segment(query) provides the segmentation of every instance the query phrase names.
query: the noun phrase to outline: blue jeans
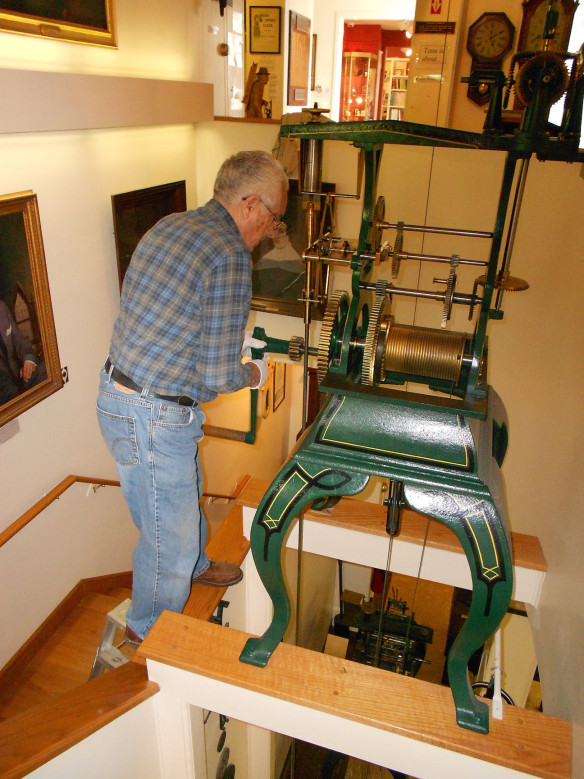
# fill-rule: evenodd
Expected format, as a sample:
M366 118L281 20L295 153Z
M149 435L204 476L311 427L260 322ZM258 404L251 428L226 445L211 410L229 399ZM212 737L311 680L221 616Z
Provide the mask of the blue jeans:
M127 623L138 636L144 637L163 610L182 611L189 596L192 580L209 567L209 560L205 552L206 536L206 522L198 503L202 493L202 478L198 448L205 416L198 406L184 406L155 398L144 389L141 393L129 393L117 388L112 378L102 368L97 403L97 415L102 435L116 463L122 490L135 524L139 530L139 541L133 553L133 579L132 604L127 616Z

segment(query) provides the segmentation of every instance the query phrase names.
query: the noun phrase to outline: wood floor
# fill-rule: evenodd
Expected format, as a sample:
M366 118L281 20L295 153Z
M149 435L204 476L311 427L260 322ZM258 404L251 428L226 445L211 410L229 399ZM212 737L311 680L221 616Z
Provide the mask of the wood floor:
M104 625L107 613L130 595L130 590L123 588L114 588L110 593L90 592L86 593L12 683L0 690L0 719L4 720L45 702L51 697L83 685L88 679ZM131 658L136 651L124 645L121 650ZM121 635L115 640L123 641Z

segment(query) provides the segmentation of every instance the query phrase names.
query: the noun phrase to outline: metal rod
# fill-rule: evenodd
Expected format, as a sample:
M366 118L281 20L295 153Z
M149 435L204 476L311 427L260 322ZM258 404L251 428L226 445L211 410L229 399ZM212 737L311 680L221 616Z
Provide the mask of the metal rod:
M398 225L402 229L408 231L463 236L469 237L492 238L494 233L487 231L468 230L440 227L435 227L419 225L414 225L383 222L377 224L383 229L398 229Z
M416 260L424 260L449 264L451 263L452 257L412 253L408 252L409 253L399 253L399 258L403 260L413 259ZM459 265L479 266L484 267L488 266L488 261L480 261L460 258L458 262Z
M507 271L509 267L515 239L516 235L518 219L524 193L530 158L522 160L513 203L510 218L506 242L500 270L501 275ZM499 312L502 302L504 290L500 288L497 293L495 304L495 309Z
M401 288L390 285L386 289L386 294L425 299L444 301L446 292L435 292L406 288ZM462 294L454 294L452 302L464 305L476 305L481 299L477 296ZM372 291L376 291L377 287L376 284L368 283L359 283L360 289L364 289Z

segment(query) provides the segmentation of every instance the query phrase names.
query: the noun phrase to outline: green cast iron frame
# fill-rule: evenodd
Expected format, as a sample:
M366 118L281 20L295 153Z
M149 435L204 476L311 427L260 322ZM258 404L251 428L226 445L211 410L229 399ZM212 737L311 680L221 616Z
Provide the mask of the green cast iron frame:
M264 667L283 636L290 618L290 603L282 573L281 557L284 541L294 519L306 507L320 508L343 497L360 493L373 475L401 484L403 504L450 527L462 545L472 575L472 598L468 617L448 654L447 667L459 726L483 733L489 732L488 707L473 694L468 674L469 657L495 632L507 610L512 593L513 572L500 469L507 449L507 416L500 398L488 384L481 365L486 349L487 324L490 318L500 319L503 313L492 305L497 282L498 266L517 162L535 155L542 160L584 161L578 147L584 79L574 79L560 130L555 136L542 120L542 111L547 111L545 71L518 130L505 133L501 119L501 92L505 79L497 79L483 134L395 121L290 125L282 127L282 135L300 139L349 141L365 155L365 180L361 226L357 246L351 258L352 296L337 337L336 351L320 389L327 397L318 415L268 489L257 510L251 530L251 548L256 567L275 608L272 622L262 637L248 640L239 659L244 662ZM379 171L385 143L498 150L506 154L489 259L474 332L467 340L472 358L449 399L360 384L363 351L355 346L363 337L372 303L371 285L366 286L377 247L371 245ZM289 342L273 339L258 328L254 335L267 341L266 352L287 353Z

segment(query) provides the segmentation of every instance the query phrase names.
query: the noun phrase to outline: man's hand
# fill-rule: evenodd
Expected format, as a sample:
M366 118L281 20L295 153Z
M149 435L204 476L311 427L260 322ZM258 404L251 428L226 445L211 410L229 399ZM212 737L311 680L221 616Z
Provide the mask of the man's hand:
M268 376L268 368L266 360L253 359L255 360L249 360L247 364L251 366L252 370L252 378L250 383L248 386L252 389L259 389L266 383Z
M26 382L30 380L33 374L36 369L36 363L30 360L25 360L22 367L20 371L21 378Z
M244 338L242 346L241 355L243 357L251 357L251 349L262 349L266 346L266 342L258 339L253 338L252 331L245 331Z

